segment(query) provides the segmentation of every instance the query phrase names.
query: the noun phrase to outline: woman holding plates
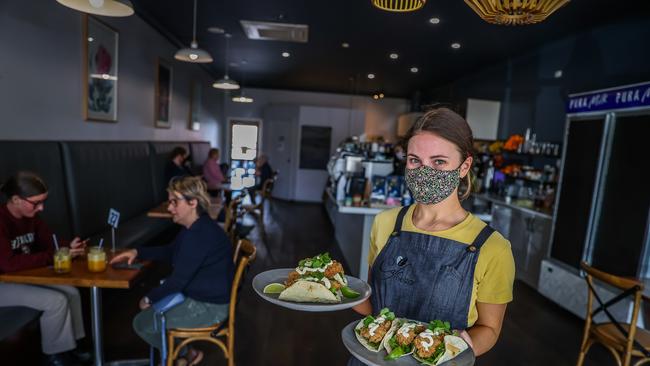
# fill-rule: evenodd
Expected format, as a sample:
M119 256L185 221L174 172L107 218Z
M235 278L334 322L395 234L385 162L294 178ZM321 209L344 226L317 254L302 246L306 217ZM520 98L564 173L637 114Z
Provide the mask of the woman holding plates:
M445 107L430 111L414 124L405 137L406 157L405 181L415 201L414 205L388 210L376 216L371 233L369 257L369 281L373 290L371 298L353 309L363 315L376 314L383 308L388 308L398 316L427 323L436 318L450 323L451 328L461 330L461 336L478 356L491 349L499 337L507 303L511 301L514 276L514 262L509 242L500 234L462 207L461 201L469 196L471 189L471 169L473 162L473 140L471 128L462 117ZM359 360L351 360L349 365L359 365Z

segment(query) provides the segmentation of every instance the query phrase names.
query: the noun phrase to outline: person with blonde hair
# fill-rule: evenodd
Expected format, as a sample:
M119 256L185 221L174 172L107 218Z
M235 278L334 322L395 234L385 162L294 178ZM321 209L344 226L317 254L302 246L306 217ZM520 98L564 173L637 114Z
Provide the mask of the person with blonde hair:
M151 305L171 294L182 293L185 297L184 301L166 313L167 328L184 328L205 327L224 320L227 316L231 284L234 274L234 267L232 261L232 246L225 232L206 214L210 201L206 191L206 183L199 177L183 177L171 179L168 188L168 209L172 216L173 221L183 227L172 243L165 246L137 248L129 250L118 255L111 260L111 264L126 261L130 264L137 258L142 260L165 261L172 264L172 272L162 285L151 290L139 303L141 311L134 319L133 326L136 333L148 343L156 348L161 349L160 318L154 319L154 311ZM190 348L185 357L177 360L178 364L196 365L204 356L201 351Z

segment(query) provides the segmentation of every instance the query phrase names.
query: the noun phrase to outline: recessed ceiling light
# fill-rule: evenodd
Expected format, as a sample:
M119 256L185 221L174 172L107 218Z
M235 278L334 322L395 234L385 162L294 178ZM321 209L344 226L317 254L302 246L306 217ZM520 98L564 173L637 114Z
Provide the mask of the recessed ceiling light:
M383 99L384 98L384 94L382 93L380 93L379 96L379 98Z
M219 27L216 27L212 26L214 27L209 27L208 26L207 31L214 34L221 34L225 33L225 31L224 29Z
M350 46L350 44L346 42L344 42L340 45L344 48L349 48Z
M561 70L556 70L554 73L554 77L557 78L561 78L563 75L563 71Z
M290 53L285 51L286 52L282 52L282 57L286 58L290 57Z
M461 47L460 43L454 42L456 43L452 43L451 46L453 49L457 49L461 48Z
M434 24L438 24L440 23L440 19L436 17L433 17L429 19L429 23Z
M375 74L371 73L370 72L367 76L368 79L373 79L375 78Z
M399 58L399 55L396 53L392 53L388 56L392 59L395 60Z
M416 73L420 70L416 67L411 67L410 72L412 73Z
M88 42L93 42L94 40L94 38L92 37L88 37Z
M230 67L234 67L235 68L241 66L236 62L230 62L229 65Z
M376 94L375 94L371 97L374 97L372 98L376 100L379 99L379 96Z

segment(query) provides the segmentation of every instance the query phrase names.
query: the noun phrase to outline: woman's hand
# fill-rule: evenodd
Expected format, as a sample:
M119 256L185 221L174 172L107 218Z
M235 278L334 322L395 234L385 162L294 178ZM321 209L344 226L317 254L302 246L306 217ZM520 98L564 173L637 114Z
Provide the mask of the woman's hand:
M469 334L466 330L462 330L461 332L460 330L459 337L461 338L467 343L472 350L474 350L474 347L473 342Z
M79 237L76 237L71 241L70 246L70 251L72 258L76 257L85 253L85 249L87 245L88 239L82 241Z
M121 262L126 261L129 265L133 263L138 254L136 249L131 249L116 255L116 256L111 259L110 264L118 263Z
M139 303L139 308L142 310L144 310L150 307L151 306L151 302L146 296L142 298L141 299Z

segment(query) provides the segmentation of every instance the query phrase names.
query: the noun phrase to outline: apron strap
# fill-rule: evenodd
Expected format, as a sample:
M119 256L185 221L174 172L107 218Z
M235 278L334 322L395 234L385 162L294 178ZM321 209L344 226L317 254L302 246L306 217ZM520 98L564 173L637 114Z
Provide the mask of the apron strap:
M486 225L477 236L474 240L472 244L467 247L467 251L470 252L474 252L480 249L482 246L487 240L495 230L490 226Z
M391 232L391 236L398 236L401 231L403 220L410 207L410 205L408 206L403 206L400 210L396 219L395 226L392 233Z

